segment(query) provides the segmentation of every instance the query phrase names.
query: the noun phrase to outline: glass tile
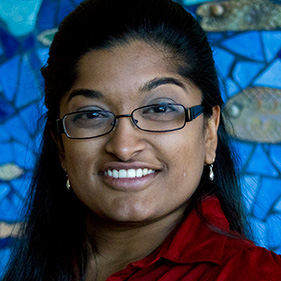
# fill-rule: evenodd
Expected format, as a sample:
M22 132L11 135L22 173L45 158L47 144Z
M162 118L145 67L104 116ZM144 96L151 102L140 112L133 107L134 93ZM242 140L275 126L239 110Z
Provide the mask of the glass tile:
M276 59L270 66L255 80L254 85L258 85L272 87L281 88L281 78L280 80L281 74L281 61L280 59Z
M218 48L215 48L213 53L214 55L214 59L216 63L216 68L218 69L218 73L219 71L221 77L226 78L229 74L230 69L235 59L235 58L231 53L227 52L222 49Z
M75 8L71 2L73 1L67 0L60 0L60 7L58 13L58 21L61 22L64 18L67 15Z
M0 151L2 150L1 148L2 144L1 143L3 143L9 140L10 140L11 136L9 132L9 129L8 129L1 124L0 123Z
M248 165L247 172L250 173L263 175L276 177L278 174L277 170L275 168L269 160L268 157L261 144L258 144L252 157Z
M19 48L19 41L8 33L8 32L0 28L0 40L2 43L2 47L4 51L6 58L11 58L15 55Z
M212 45L216 44L216 42L222 40L224 37L223 33L215 32L211 32L207 34L208 40Z
M13 192L11 192L10 191L9 196L6 196L2 201L1 199L0 210L0 221L11 222L16 222L21 221L21 217L22 203L23 203L21 199Z
M241 62L237 62L235 66L232 74L235 80L236 81L237 81L242 88L245 88L249 86L249 85L256 76L265 66L264 64L260 63L249 62L243 61L239 61Z
M270 215L267 219L267 245L268 247L273 248L280 247L281 245L281 218L280 214L278 215Z
M14 157L13 154L14 156L12 145L11 147L10 143L1 143L0 150L0 156L1 154L0 161L0 165L13 162Z
M262 62L265 60L263 54L263 50L260 38L259 32L255 31L253 32L247 32L241 33L229 39L227 39L221 43L221 44L229 50L235 53L236 54L249 59Z
M275 205L273 210L279 213L281 213L281 198L280 198Z
M41 5L40 11L39 11L37 19L37 27L39 32L46 31L44 30L51 29L58 26L58 23L56 19L57 11L57 10L59 6L59 1L48 0L44 0Z
M14 99L17 89L18 79L17 75L19 71L20 63L20 56L17 55L17 56L12 59L1 65L0 66L0 81L2 85L4 93L4 95L10 102Z
M275 144L277 145L272 145L270 149L270 157L274 163L274 165L278 168L280 173L281 173L281 145L279 145Z
M40 93L38 87L37 89L36 77L33 72L29 63L28 59L26 55L25 54L22 58L21 67L19 77L19 84L20 86L17 92L16 99L16 107L20 108L28 104L28 103L36 101L40 96Z
M260 186L259 190L255 199L255 204L253 210L253 215L257 218L264 221L274 207L275 203L277 202L281 195L281 188L280 190L281 183L281 179L268 178L264 177L263 177L260 182Z
M0 18L6 23L7 27L12 35L17 36L23 36L29 34L34 29L37 15L39 9L41 4L42 0L30 0L26 1L18 0L14 0L12 1L1 1Z
M20 109L19 115L22 119L23 124L24 122L25 128L27 128L30 134L33 135L37 132L37 127L39 116L38 108L37 104L33 103L26 107L21 110Z
M276 57L281 48L281 32L279 31L263 31L262 34L264 46L265 53L266 55L267 61L270 61Z
M238 87L237 82L235 82L230 78L229 78L225 80L226 90L227 88L227 94L228 98L239 92L240 92L241 88Z
M247 143L238 141L237 144L237 146L241 162L241 168L244 169L244 167L247 163L251 154L253 151L255 146L252 144Z
M9 130L10 133L14 139L19 141L25 143L28 141L32 141L30 139L30 135L24 124L22 121L22 120L19 115L15 115L14 117L5 122L4 126L5 126L7 130Z
M33 168L35 163L36 157L33 150L32 149L33 142L31 140L25 144L24 144L16 142L13 143L13 147L15 152L14 159L15 159L15 163L21 167L22 168L27 169L31 169Z
M249 221L252 228L253 236L254 234L254 240L255 244L259 246L266 247L267 237L266 224L260 220L256 219L257 218L250 217Z
M7 100L3 99L0 95L0 122L3 122L13 114L14 114L14 109Z
M248 213L251 213L252 208L254 203L255 203L255 200L254 200L258 190L259 186L260 178L259 176L249 175L245 174L247 175L242 175L242 192L244 199L244 200Z
M41 64L42 66L46 64L47 62L49 49L47 48L39 48L36 50L39 60L40 58Z
M0 56L4 54L4 48L3 50L2 45L0 41Z
M5 199L10 191L10 186L7 184L2 182L1 184L1 178L0 180L0 203L1 205L1 201L4 200L4 197ZM1 170L1 165L0 168Z

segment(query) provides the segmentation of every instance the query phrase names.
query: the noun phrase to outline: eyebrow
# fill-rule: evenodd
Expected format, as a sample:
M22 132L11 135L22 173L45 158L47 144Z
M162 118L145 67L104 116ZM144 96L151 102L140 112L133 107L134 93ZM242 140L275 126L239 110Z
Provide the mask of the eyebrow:
M83 96L88 98L99 99L103 97L103 94L100 92L95 90L85 89L79 89L72 91L68 98L68 102L73 98L76 96Z
M186 91L187 91L187 89L183 83L177 79L172 77L164 77L162 78L156 78L152 80L147 82L144 86L142 86L140 91L143 92L147 92L152 90L153 89L162 85L169 84L173 84L180 87Z

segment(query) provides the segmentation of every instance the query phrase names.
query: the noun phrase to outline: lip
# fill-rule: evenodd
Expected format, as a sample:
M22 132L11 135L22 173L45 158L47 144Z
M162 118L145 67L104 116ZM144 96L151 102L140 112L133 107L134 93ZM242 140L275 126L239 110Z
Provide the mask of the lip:
M102 168L99 173L98 173L104 183L114 189L121 191L137 191L142 190L149 186L155 178L162 170L154 165L148 164L141 162L127 163L113 162L110 163L106 163ZM111 170L129 170L131 169L146 169L153 170L153 173L146 174L141 177L127 178L129 177L123 178L115 178L107 174L106 171Z

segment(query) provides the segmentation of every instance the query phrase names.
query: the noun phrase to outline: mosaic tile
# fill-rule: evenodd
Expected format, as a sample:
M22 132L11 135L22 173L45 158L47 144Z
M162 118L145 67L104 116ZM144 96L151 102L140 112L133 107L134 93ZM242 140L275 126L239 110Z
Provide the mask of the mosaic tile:
M265 54L267 59L269 62L276 57L281 48L281 32L279 31L263 31L262 34L263 41Z
M268 215L270 215L275 204L281 196L281 191L280 187L281 181L280 179L263 177L260 182L260 187L256 197L255 198L255 204L253 208L253 212L252 214L257 218L261 220L265 220Z
M0 3L1 8L0 11L0 19L6 23L8 29L12 35L17 36L23 36L33 31L36 22L37 14L39 10L42 0L28 0L30 1L15 0L11 1L1 0Z
M254 240L255 244L259 246L266 247L267 234L266 223L262 222L262 221L252 217L250 217L250 223L254 236Z
M275 145L270 148L270 157L273 162L275 166L279 171L281 174L281 145Z
M1 65L0 66L0 81L2 85L4 93L4 95L9 101L13 101L17 92L18 85L17 82L18 82L17 75L19 73L20 63L20 56L18 55L12 59Z
M66 0L60 0L60 6L58 12L58 18L57 18L59 22L61 22L65 16L69 14L75 7L73 6L72 1Z
M281 78L280 80L281 74L281 60L279 59L277 59L258 77L254 83L254 85L260 85L274 87L281 88Z
M9 185L4 183L0 180L0 203L5 199L10 191L10 187Z
M16 54L19 49L20 44L19 41L4 30L0 28L0 41L2 44L3 51L6 58L11 58Z
M259 188L260 177L258 176L244 174L242 178L242 192L244 196L244 201L246 205L247 210L249 214L252 212L252 208L254 204L255 200L254 200Z
M271 248L276 248L280 246L281 246L281 220L280 216L273 215L269 215L267 219L267 246Z
M40 11L39 11L37 19L37 27L39 31L42 31L53 28L53 27L57 27L59 23L56 19L56 12L59 6L59 1L55 1L49 0L51 1L44 0L41 5Z
M257 75L265 66L265 65L261 63L249 62L243 61L239 61L241 62L237 62L232 73L233 78L237 81L242 88L246 88L252 81Z
M8 129L1 124L0 125L0 153L2 150L2 143L4 143L10 140L11 139L11 135L10 134L9 129Z
M241 168L243 169L247 164L250 157L255 148L256 147L252 144L247 143L243 142L237 142L237 147L238 149L241 162Z
M247 172L250 173L263 175L275 177L278 176L278 172L269 160L267 155L262 147L262 145L258 144L252 157L251 160L248 165ZM258 159L259 161L256 160Z
M214 55L214 59L216 63L216 66L218 70L221 77L225 78L230 75L229 74L231 67L235 59L235 56L224 50L216 47L213 53Z
M8 118L15 112L13 107L11 106L9 102L8 102L0 96L0 122L2 122L6 120Z
M238 83L232 80L234 79L230 78L227 78L225 81L225 87L227 92L227 96L230 97L237 93L241 91L241 87L238 87Z
M2 165L8 163L12 163L14 159L14 156L13 149L10 143L6 142L2 142L1 144L0 153L1 154L0 161L0 165Z
M265 59L263 55L263 48L261 44L259 33L260 32L246 32L237 35L229 39L228 39L221 43L221 45L225 47L230 51L242 57L252 60L263 62Z

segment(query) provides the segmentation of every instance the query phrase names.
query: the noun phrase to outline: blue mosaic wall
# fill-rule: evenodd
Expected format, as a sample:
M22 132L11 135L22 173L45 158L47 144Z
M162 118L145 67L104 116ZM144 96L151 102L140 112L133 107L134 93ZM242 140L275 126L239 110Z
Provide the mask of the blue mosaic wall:
M183 0L179 1L200 20L202 25L208 33L209 40L214 49L214 54L227 111L232 119L234 131L230 130L241 153L243 187L247 208L258 244L281 253L281 104L281 25L281 8L280 1L259 0L229 1L217 4L213 1L193 1ZM15 0L11 1L0 0L0 269L4 264L10 252L10 246L16 235L9 232L21 222L20 210L31 175L37 153L41 127L37 127L36 121L44 109L42 101L43 82L38 69L46 62L49 46L53 35L63 17L82 1L80 0ZM264 13L266 7L267 14L264 21L258 20L260 13Z

